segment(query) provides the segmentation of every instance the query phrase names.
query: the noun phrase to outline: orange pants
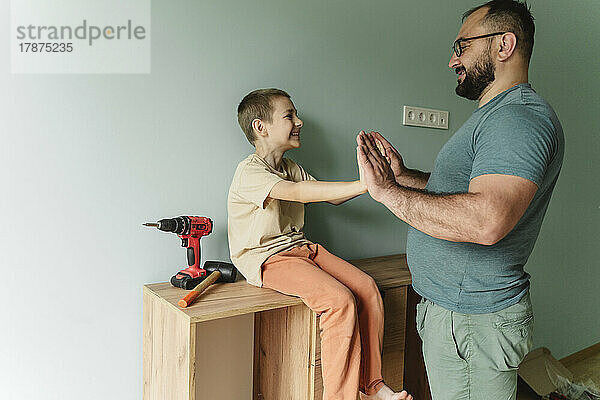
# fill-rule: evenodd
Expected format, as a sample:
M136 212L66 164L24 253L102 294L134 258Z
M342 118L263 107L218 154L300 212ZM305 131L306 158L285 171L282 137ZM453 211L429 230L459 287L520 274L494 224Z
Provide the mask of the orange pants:
M262 274L263 286L285 294L299 296L308 307L320 315L321 359L324 391L323 400L356 400L359 390L370 395L375 393L384 385L381 373L381 356L384 322L383 304L380 293L373 279L367 274L345 261L328 252L323 246L316 244L297 246L289 251L278 253L268 258L262 265Z

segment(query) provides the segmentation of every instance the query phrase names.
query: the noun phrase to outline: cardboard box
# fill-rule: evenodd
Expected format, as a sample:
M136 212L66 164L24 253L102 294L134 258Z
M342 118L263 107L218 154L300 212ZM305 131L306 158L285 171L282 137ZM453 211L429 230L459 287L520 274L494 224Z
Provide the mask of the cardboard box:
M541 347L529 352L520 365L518 371L518 375L540 396L544 396L556 390L558 381L556 376L561 376L568 379L569 381L573 381L573 374L562 364L552 356L550 351L546 347Z

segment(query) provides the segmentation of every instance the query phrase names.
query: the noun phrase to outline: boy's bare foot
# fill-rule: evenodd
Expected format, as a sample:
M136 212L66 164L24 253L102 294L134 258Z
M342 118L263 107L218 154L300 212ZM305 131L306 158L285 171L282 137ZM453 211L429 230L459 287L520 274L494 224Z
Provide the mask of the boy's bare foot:
M395 392L385 384L376 394L372 395L367 395L360 392L360 400L413 400L413 397L404 390L400 392Z

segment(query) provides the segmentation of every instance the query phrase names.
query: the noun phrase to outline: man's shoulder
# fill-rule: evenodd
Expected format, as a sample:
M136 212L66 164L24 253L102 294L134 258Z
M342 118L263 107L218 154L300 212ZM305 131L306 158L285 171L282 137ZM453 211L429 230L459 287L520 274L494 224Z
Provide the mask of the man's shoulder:
M515 141L524 146L529 145L534 146L541 141L550 145L556 141L561 130L555 119L551 117L551 112L539 107L534 107L529 104L525 104L518 102L504 104L492 110L481 120L476 129L473 136L474 140L476 141L483 137L491 138L493 137L504 142Z
M526 105L519 102L511 102L499 105L488 111L482 119L482 123L487 123L487 124L499 122L507 123L513 120L521 118L535 118L535 115L532 109Z
M548 119L553 113L552 107L546 102L544 98L537 93L529 84L520 84L512 90L485 113L483 120L498 118L511 118Z
M554 112L547 102L528 85L524 85L511 92L509 96L488 109L479 121L472 137L473 143L489 143L493 142L500 143L505 146L507 151L509 147L517 152L517 147L522 149L526 148L536 152L543 148L549 160L560 150L563 140L562 128Z
M483 115L480 121L480 127L488 127L492 125L496 128L512 129L515 127L546 127L553 131L554 125L553 119L554 112L547 102L533 91L522 95L520 94L497 104Z

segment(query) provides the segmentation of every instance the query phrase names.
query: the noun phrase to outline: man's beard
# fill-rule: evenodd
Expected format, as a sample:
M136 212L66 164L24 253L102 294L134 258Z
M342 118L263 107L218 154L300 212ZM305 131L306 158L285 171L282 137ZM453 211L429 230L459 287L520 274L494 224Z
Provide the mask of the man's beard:
M471 71L466 71L465 67L458 67L455 72L465 71L465 75L462 82L459 82L455 90L457 95L464 97L470 100L478 100L481 96L482 93L495 78L495 66L491 59L489 53L485 53L478 59L473 67Z

